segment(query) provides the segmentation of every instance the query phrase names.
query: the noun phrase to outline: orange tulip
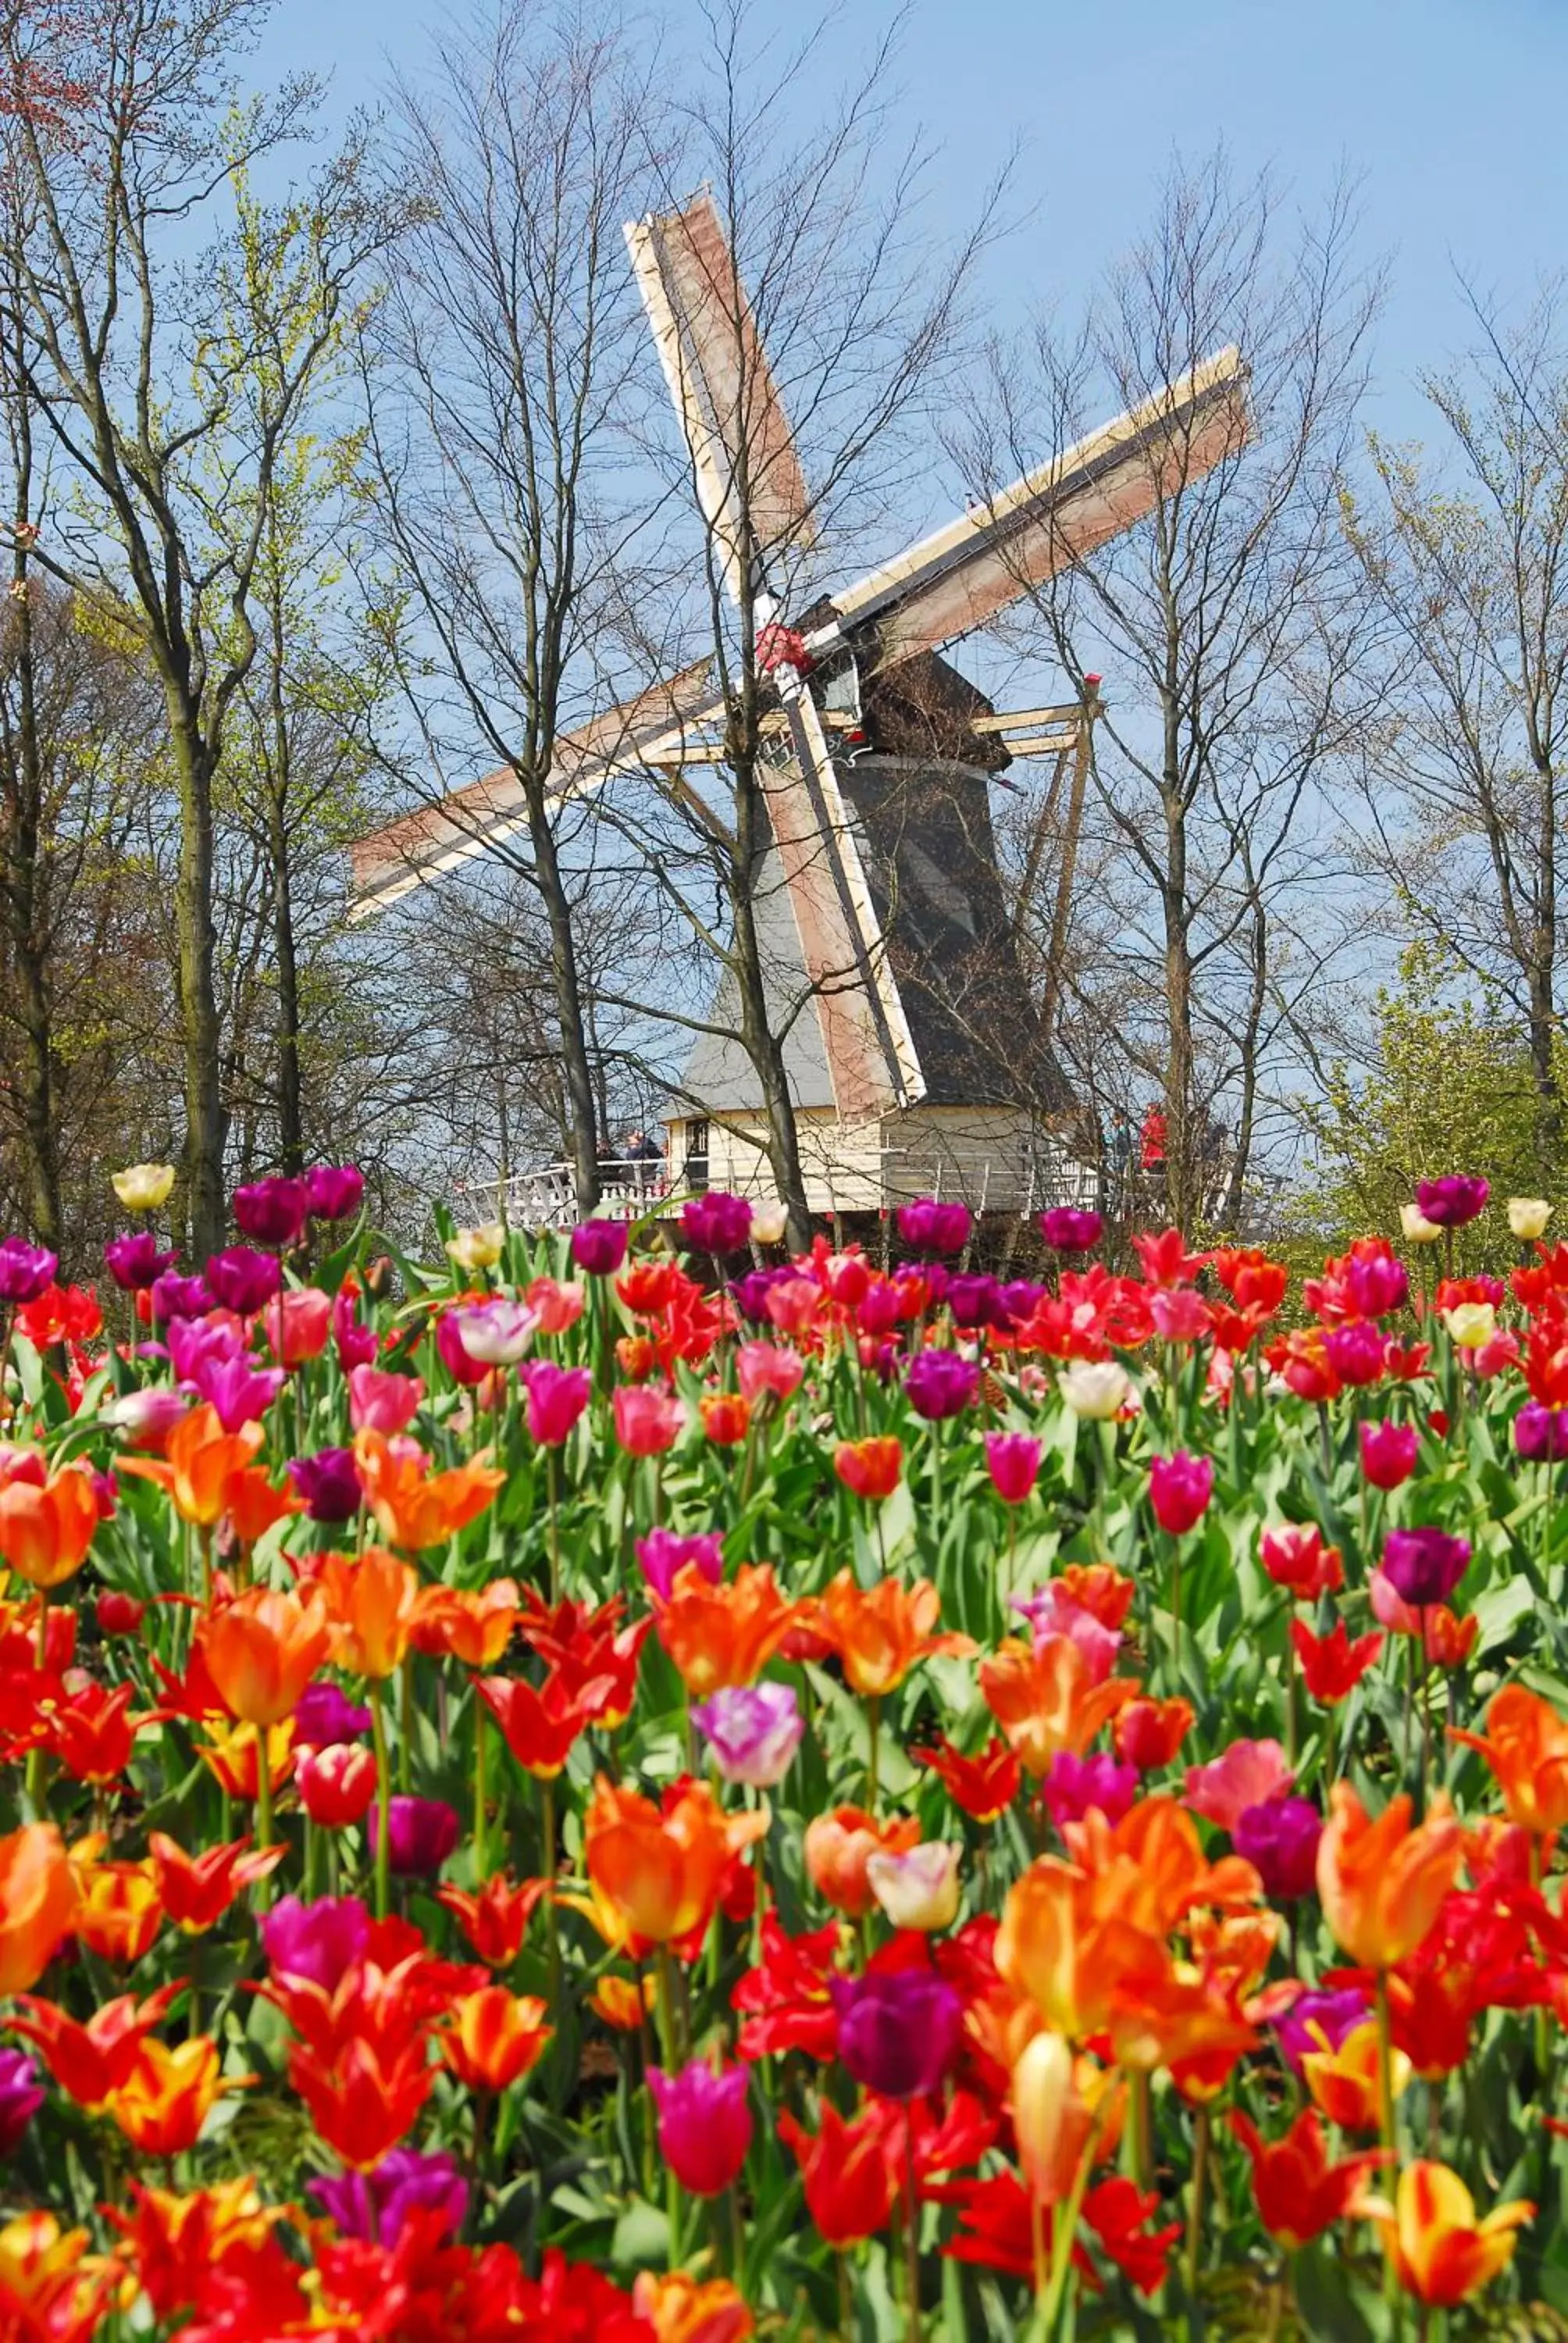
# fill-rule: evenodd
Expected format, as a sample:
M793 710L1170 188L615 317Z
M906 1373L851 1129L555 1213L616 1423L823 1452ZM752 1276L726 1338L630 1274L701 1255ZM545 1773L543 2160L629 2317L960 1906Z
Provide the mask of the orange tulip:
M819 1896L851 1919L862 1916L872 1908L874 1898L867 1873L868 1860L875 1854L903 1855L920 1842L920 1825L918 1817L893 1817L882 1825L860 1808L846 1805L809 1821L803 1839L807 1875Z
M981 1693L1011 1747L1030 1776L1042 1776L1059 1751L1081 1754L1111 1717L1138 1693L1132 1679L1113 1676L1096 1684L1079 1646L1069 1637L1055 1634L1032 1646L1011 1637L1001 1642L995 1654L982 1661L979 1672Z
M969 1637L955 1634L932 1634L940 1604L935 1585L923 1578L908 1590L896 1577L884 1577L868 1591L860 1588L850 1569L839 1572L820 1598L803 1607L803 1622L840 1658L847 1684L862 1697L879 1697L894 1690L920 1660L936 1654L970 1655L975 1648Z
M903 1452L900 1441L896 1436L882 1436L839 1443L833 1454L834 1470L840 1482L855 1494L869 1501L880 1502L890 1495L900 1479Z
M212 1927L246 1887L273 1872L287 1850L281 1846L251 1852L248 1839L216 1845L194 1857L165 1833L149 1833L148 1846L155 1885L166 1916L186 1934L200 1934Z
M1417 2160L1400 2175L1393 2205L1377 2197L1363 2198L1355 2210L1376 2225L1402 2289L1425 2304L1445 2308L1462 2302L1498 2275L1513 2256L1517 2230L1534 2217L1535 2205L1521 2199L1499 2207L1478 2222L1472 2193L1451 2169L1440 2163Z
M1051 1856L1038 1859L1009 1890L995 1943L995 1962L999 1976L1029 1997L1054 2032L1076 2041L1106 2029L1118 1992L1139 1991L1146 1996L1162 1990L1171 1977L1171 1962L1163 1943L1120 1914L1097 1911L1093 1883L1075 1867Z
M427 2099L437 2070L430 2065L423 2032L396 2045L379 2044L356 2033L320 2050L300 2042L289 2052L288 2073L291 2086L305 2102L319 2138L347 2164L365 2170L377 2164L407 2135Z
M548 2012L547 2002L533 1996L515 1996L503 1986L489 1986L463 1996L456 2005L442 2039L445 2061L464 2086L471 2091L496 2094L511 2087L532 2069L551 2037L553 2029L543 2023Z
M307 1682L327 1654L332 1631L327 1609L314 1592L307 1601L294 1593L253 1587L210 1614L205 1628L205 1653L210 1676L232 1715L248 1725L273 1726L289 1718Z
M250 1550L276 1523L303 1511L302 1501L290 1490L274 1486L264 1467L253 1465L233 1474L229 1480L226 1513L236 1539L242 1549Z
M588 1997L588 2006L606 2025L618 2031L637 2032L656 2006L657 1986L653 1977L645 1977L640 1993L635 1981L613 1976L604 1976L595 1992Z
M1094 2141L1100 2154L1105 2153L1107 2128L1118 2119L1119 2099L1125 2087L1087 2056L1076 2056L1062 2037L1042 2031L1028 2043L1012 2068L1010 2100L1020 2159L1032 2193L1043 2204L1058 2204L1070 2194L1087 2147Z
M795 1622L799 1606L787 1600L778 1588L771 1565L742 1564L732 1583L712 1585L695 1564L688 1564L676 1574L668 1599L656 1601L656 1632L694 1699L705 1699L719 1689L751 1684L778 1652Z
M1318 2027L1310 2025L1308 2030L1322 2046L1302 2053L1302 2077L1314 2103L1332 2122L1343 2130L1371 2132L1379 2129L1379 2044L1376 2020L1370 2019L1352 2028L1334 2050ZM1391 2056L1391 2096L1396 2102L1409 2083L1412 2069L1408 2056L1395 2048Z
M369 1546L357 1558L336 1552L327 1556L315 1584L332 1623L332 1657L335 1664L352 1674L385 1680L397 1671L410 1646L420 1598L419 1582L413 1566L384 1547Z
M476 1593L437 1585L422 1589L411 1634L415 1647L427 1654L451 1656L470 1668L494 1667L508 1648L522 1612L518 1586L514 1579L501 1578Z
M78 1906L79 1886L59 1832L53 1825L35 1822L0 1839L0 1994L19 1993L34 1986L72 1928Z
M47 2337L50 2343L86 2343L101 2331L100 2323L119 2290L123 2269L117 2262L88 2254L89 2234L84 2227L64 2232L53 2214L37 2211L20 2215L0 2227L0 2308L17 2337Z
M64 1583L80 1568L101 1515L90 1476L80 1467L68 1464L40 1487L27 1481L12 1481L0 1490L0 1556L32 1585L45 1590Z
M1121 1628L1131 1606L1136 1588L1135 1579L1109 1563L1068 1564L1057 1573L1057 1581L1068 1599L1113 1632Z
M99 1957L116 1966L129 1966L142 1957L156 1940L165 1916L150 1867L143 1864L83 1859L83 1849L73 1851L80 1896L74 1928L79 1942ZM82 1844L95 1852L103 1843L101 1839Z
M1518 1684L1507 1685L1494 1695L1486 1710L1486 1735L1453 1729L1450 1736L1482 1753L1498 1782L1509 1820L1535 1835L1550 1835L1568 1824L1568 1724L1547 1701Z
M143 2154L167 2157L194 2147L207 2115L219 2098L242 2087L250 2077L226 2079L221 2076L217 2046L210 2036L196 2036L171 2046L151 2037L141 2044L126 2079L109 2097L107 2107L127 2139Z
M699 1413L706 1436L716 1446L736 1446L746 1439L750 1421L750 1403L743 1394L720 1393L703 1394L699 1401Z
M637 2279L633 2297L635 2312L650 2327L654 2343L743 2343L754 2331L754 2320L742 2297L729 2280L715 2278L702 2282L680 2272L660 2277L645 2270Z
M233 1483L262 1445L263 1434L260 1424L249 1422L234 1433L225 1433L215 1408L205 1403L181 1419L168 1437L166 1461L139 1457L121 1457L118 1471L156 1481L168 1492L181 1518L197 1527L213 1528L229 1509Z
M1331 1790L1331 1815L1318 1849L1317 1879L1323 1912L1336 1942L1358 1965L1376 1970L1391 1968L1417 1948L1430 1931L1454 1881L1462 1854L1462 1833L1446 1797L1435 1798L1427 1822L1411 1829L1412 1800L1405 1795L1393 1797L1375 1823L1370 1821L1353 1787L1342 1779Z
M45 1745L75 1780L99 1785L118 1781L128 1764L136 1735L148 1720L144 1715L132 1719L128 1713L136 1687L125 1684L112 1692L97 1682L88 1682L45 1718Z
M1139 1800L1114 1825L1096 1808L1063 1830L1070 1854L1091 1886L1094 1909L1104 1916L1115 1913L1152 1936L1166 1936L1198 1906L1238 1910L1258 1904L1262 1883L1252 1865L1232 1855L1209 1865L1191 1815L1172 1797L1158 1795Z
M766 1832L766 1811L725 1815L706 1785L685 1781L670 1785L660 1805L599 1776L586 1818L584 1849L597 1922L608 1943L619 1944L633 1936L655 1946L668 1943L707 1927L730 1857Z
M484 1512L506 1480L505 1473L477 1459L443 1472L427 1473L426 1457L414 1442L365 1427L355 1435L354 1455L366 1499L384 1535L393 1545L411 1552L443 1544Z
M250 1725L224 1727L211 1725L207 1743L196 1745L196 1753L232 1798L249 1803L256 1801L259 1784L259 1728ZM270 1786L275 1790L287 1778L295 1762L292 1748L293 1726L292 1720L266 1728L266 1740Z

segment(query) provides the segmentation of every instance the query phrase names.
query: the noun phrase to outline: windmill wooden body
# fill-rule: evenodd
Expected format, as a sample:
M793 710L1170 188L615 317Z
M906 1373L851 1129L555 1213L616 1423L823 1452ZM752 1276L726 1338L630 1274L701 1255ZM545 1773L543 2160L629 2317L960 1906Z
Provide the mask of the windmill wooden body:
M859 1212L935 1190L1004 1212L1090 1194L1096 1154L1050 1043L1098 690L1090 678L1069 704L1001 714L940 654L1236 451L1249 433L1241 359L1230 348L858 581L791 615L773 597L769 573L814 538L813 506L786 416L713 201L704 193L681 210L628 226L631 259L688 447L714 551L733 597L750 610L757 661L778 698L763 722L763 785L774 842L755 883L756 923L770 994L780 1004L808 1003L789 1026L784 1050L811 1209ZM693 769L720 761L726 710L703 661L558 741L552 781L564 799L638 771L696 789ZM761 1086L739 1041L700 1035L668 1115L671 1177L756 1193L770 1189ZM502 771L361 840L353 854L357 917L397 899L525 826L519 784ZM1026 986L1004 901L990 819L990 785L1015 756L1056 760L1046 825L1059 843L1051 960L1040 1001ZM709 1023L726 1028L725 980Z

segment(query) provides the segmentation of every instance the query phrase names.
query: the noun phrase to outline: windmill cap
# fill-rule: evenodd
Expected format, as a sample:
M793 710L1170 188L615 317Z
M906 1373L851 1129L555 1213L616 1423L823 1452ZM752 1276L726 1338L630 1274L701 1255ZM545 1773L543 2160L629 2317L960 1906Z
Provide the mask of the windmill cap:
M1086 673L1082 679L1085 689L1091 690L1097 690L1103 679L1099 673Z

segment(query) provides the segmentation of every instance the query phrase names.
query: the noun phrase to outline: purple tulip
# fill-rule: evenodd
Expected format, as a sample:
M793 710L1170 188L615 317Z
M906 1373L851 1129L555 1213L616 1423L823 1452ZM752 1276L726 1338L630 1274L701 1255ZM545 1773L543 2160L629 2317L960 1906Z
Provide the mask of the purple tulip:
M896 1216L899 1238L912 1250L940 1255L953 1255L961 1252L969 1240L972 1227L972 1214L962 1202L943 1202L928 1197L900 1206Z
M775 1787L786 1776L806 1730L792 1685L767 1681L751 1686L732 1686L719 1690L704 1704L690 1709L691 1721L703 1735L724 1781L761 1789Z
M946 1302L954 1324L961 1329L1002 1328L1009 1322L1008 1313L1002 1303L996 1280L988 1274L955 1274L949 1282Z
M371 1922L368 1909L358 1897L320 1898L307 1905L292 1896L282 1898L261 1920L261 1943L270 1968L276 1976L298 1977L317 1985L330 1995L347 1970L362 1956L370 1940Z
M939 1422L957 1416L972 1402L980 1383L980 1366L951 1351L930 1347L912 1357L905 1374L905 1391L912 1410L925 1421Z
M254 1369L246 1354L242 1353L227 1356L206 1355L188 1378L200 1396L215 1408L225 1433L233 1433L246 1423L260 1421L275 1402L286 1379L282 1369Z
M1289 1794L1247 1808L1238 1816L1231 1836L1236 1854L1253 1865L1260 1875L1266 1894L1271 1900L1296 1901L1312 1892L1315 1885L1317 1853L1323 1828L1322 1816L1310 1800Z
M1365 2022L1371 2014L1366 1995L1353 1988L1310 1991L1300 1996L1289 2010L1272 2021L1282 2054L1293 2072L1300 2077L1302 2056L1323 2049L1337 2050L1350 2033Z
M314 1167L305 1174L306 1206L309 1218L335 1223L356 1216L363 1202L366 1180L357 1166L323 1166Z
M1467 1569L1472 1554L1469 1542L1431 1526L1391 1531L1385 1540L1382 1564L1383 1574L1402 1600L1412 1608L1423 1609L1447 1601Z
M308 2182L307 2192L343 2236L395 2249L409 2215L417 2210L440 2216L432 2231L436 2242L456 2237L467 2217L470 2191L454 2156L445 2151L424 2153L404 2147L393 2149L369 2172L350 2172Z
M31 2057L18 2049L0 2047L0 2157L9 2157L19 2146L35 2113L46 2097Z
M317 1678L308 1683L296 1705L294 1715L295 1742L318 1747L346 1744L359 1738L370 1730L372 1720L370 1707L351 1702L339 1687L327 1679Z
M57 1256L45 1247L35 1245L19 1236L12 1236L0 1242L0 1302L21 1306L35 1301L52 1282L57 1265Z
M1387 1315L1403 1305L1409 1294L1409 1276L1402 1262L1382 1255L1363 1257L1352 1254L1345 1268L1344 1282L1349 1299L1361 1316L1372 1319Z
M906 2100L935 2090L948 2074L958 2050L962 2030L962 2002L955 1987L928 1970L909 1969L829 1978L829 1991L839 2019L838 2056L852 2079L884 2096Z
M236 1245L210 1257L206 1265L206 1280L219 1305L245 1317L256 1313L280 1292L283 1277L276 1256Z
M167 1323L200 1318L214 1306L214 1295L202 1277L170 1272L156 1276L150 1290L150 1306L154 1321Z
M1415 1200L1425 1220L1442 1229L1455 1229L1472 1222L1484 1210L1490 1195L1490 1183L1484 1178L1461 1175L1450 1175L1435 1180L1418 1182Z
M456 1849L461 1834L461 1820L455 1808L442 1801L407 1795L393 1795L387 1805L390 1870L401 1876L433 1876Z
M1513 1423L1513 1441L1516 1453L1522 1461L1534 1463L1555 1463L1568 1456L1568 1407L1553 1407L1531 1400L1521 1408Z
M717 2073L704 2061L697 2058L673 2076L655 2066L648 2069L648 2085L658 2109L658 2138L661 2154L681 2186L696 2196L710 2197L720 2194L739 2177L752 2139L754 2120L749 2097L750 2068L739 2062Z
M723 1579L722 1532L681 1534L657 1528L636 1541L635 1551L644 1576L652 1592L662 1600L668 1600L677 1573L689 1564L695 1564L708 1583L717 1586Z
M1011 1280L999 1287L999 1300L1010 1326L1025 1322L1033 1316L1045 1294L1046 1289L1038 1283L1025 1280Z
M1113 1825L1129 1812L1138 1795L1140 1777L1137 1768L1103 1753L1081 1756L1064 1750L1057 1753L1041 1781L1040 1795L1060 1834L1065 1824L1080 1820L1091 1810L1100 1810Z
M331 1447L287 1461L287 1473L309 1518L320 1523L340 1523L357 1516L363 1501L363 1491L351 1448Z
M629 1233L626 1222L597 1217L575 1227L569 1243L574 1264L588 1275L608 1278L618 1272L626 1260Z
M116 1285L126 1292L148 1289L171 1268L177 1256L174 1251L160 1252L153 1231L145 1229L116 1235L106 1242L103 1249L104 1260Z
M797 1278L799 1272L790 1265L775 1266L749 1272L730 1282L729 1290L741 1315L759 1325L770 1324L766 1299L777 1285Z
M710 1191L701 1196L689 1199L681 1209L681 1236L689 1249L719 1257L739 1252L749 1241L751 1220L751 1205L744 1199L723 1191Z
M1324 1351L1330 1365L1343 1383L1360 1387L1376 1383L1382 1374L1386 1351L1386 1338L1377 1324L1365 1321L1354 1321L1329 1328L1324 1337Z
M1088 1252L1100 1242L1104 1229L1101 1216L1093 1211L1060 1207L1048 1210L1040 1216L1039 1224L1041 1236L1048 1248L1061 1253Z
M274 1176L236 1190L233 1199L233 1214L241 1233L260 1244L284 1249L297 1242L304 1232L307 1212L307 1191L305 1180L287 1176Z

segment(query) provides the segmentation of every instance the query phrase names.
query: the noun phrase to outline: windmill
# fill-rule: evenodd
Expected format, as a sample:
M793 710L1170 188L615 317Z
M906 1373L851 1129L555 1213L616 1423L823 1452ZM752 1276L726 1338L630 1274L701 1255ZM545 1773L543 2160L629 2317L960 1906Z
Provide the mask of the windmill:
M811 1209L859 1212L936 1189L1002 1211L1085 1194L1093 1156L1051 1045L1100 679L1086 677L1070 702L1002 713L940 656L940 648L986 625L1045 580L1139 521L1245 443L1250 432L1241 357L1230 347L850 585L793 614L775 598L769 564L814 542L814 503L719 212L706 190L678 210L627 225L630 259L687 447L713 551L733 599L752 610L756 662L777 699L765 718L763 788L773 839L753 903L769 991L782 1003L810 1003L789 1026L785 1059ZM652 774L701 815L699 769L722 761L726 707L703 660L558 740L550 782L560 802L632 774ZM769 1186L761 1087L721 1002L691 1051L668 1124L675 1177L755 1192ZM525 827L521 784L503 769L357 842L353 858L356 919L398 899ZM990 814L990 784L1016 757L1053 759L1055 774L1028 853L1036 869L1047 840L1058 841L1054 910L1043 1000L1030 998L1005 908Z

